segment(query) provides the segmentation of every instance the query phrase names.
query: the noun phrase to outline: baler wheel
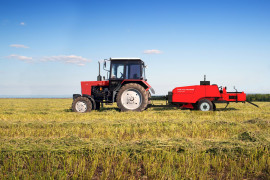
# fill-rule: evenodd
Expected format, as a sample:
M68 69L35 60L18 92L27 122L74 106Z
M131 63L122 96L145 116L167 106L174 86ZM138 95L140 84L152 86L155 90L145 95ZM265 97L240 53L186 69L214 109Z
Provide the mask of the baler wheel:
M199 101L198 105L198 109L202 111L212 111L213 109L213 103L207 99L203 99Z
M72 104L72 111L74 112L78 112L82 113L89 112L92 110L92 104L90 100L86 97L80 97L82 96L78 97L75 99L74 100Z
M140 85L135 83L130 83L123 86L122 86L117 95L117 104L121 111L141 111L145 110L148 104L148 94L146 90Z

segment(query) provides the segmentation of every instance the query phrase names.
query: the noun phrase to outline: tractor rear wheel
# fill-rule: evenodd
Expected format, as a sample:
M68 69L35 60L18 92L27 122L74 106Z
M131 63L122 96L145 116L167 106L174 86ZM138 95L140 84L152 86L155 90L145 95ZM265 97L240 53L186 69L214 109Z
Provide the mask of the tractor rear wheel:
M211 102L213 103L213 110L216 111L216 107L215 103Z
M203 99L199 101L198 105L198 109L202 111L212 111L213 109L213 103L207 99Z
M72 111L74 112L78 112L82 113L89 112L92 110L92 104L90 100L86 97L80 97L82 96L78 97L75 99L74 100L72 104Z
M134 83L130 83L121 87L121 88L118 93L117 98L117 104L121 111L141 111L145 110L148 104L148 96L147 92L141 85Z
M146 110L151 107L152 102L151 102L150 98L151 100L151 94L148 90L147 92L148 96L148 103L146 108L144 109Z

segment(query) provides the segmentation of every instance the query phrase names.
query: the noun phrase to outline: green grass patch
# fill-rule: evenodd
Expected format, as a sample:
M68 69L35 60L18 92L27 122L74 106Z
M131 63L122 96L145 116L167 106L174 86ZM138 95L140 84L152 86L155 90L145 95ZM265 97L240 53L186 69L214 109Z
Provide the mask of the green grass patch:
M102 179L243 179L270 179L270 156L269 152L270 144L270 102L259 102L260 109L244 103L231 104L226 110L224 104L217 104L217 111L211 112L206 112L183 110L172 108L151 108L143 112L119 112L116 106L108 106L99 111L82 114L70 112L71 99L0 99L0 179ZM161 101L157 103L165 103Z

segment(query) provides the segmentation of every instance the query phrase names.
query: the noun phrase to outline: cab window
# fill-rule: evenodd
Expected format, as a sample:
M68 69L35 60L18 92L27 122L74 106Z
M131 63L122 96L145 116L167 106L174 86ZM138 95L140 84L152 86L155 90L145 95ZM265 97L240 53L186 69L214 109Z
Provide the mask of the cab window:
M115 63L117 64L112 64L112 68L111 77L113 79L123 79L124 77L124 64L119 64Z
M140 79L141 73L140 74L141 69L140 64L131 64L127 65L130 66L126 69L128 69L127 73L128 75L128 79Z

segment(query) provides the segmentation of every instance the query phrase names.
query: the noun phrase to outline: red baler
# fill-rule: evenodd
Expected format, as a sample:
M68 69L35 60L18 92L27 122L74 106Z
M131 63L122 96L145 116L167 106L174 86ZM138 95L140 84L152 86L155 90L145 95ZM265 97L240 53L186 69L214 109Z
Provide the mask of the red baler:
M225 103L229 104L231 102L246 102L246 94L243 92L238 92L237 90L234 92L227 92L226 87L218 87L216 84L210 85L210 81L205 81L205 80L200 82L200 85L189 86L179 87L174 88L172 92L169 92L167 97L169 104L180 107L182 109L198 109L204 111L208 111L217 109L216 108L215 103ZM252 103L250 103L256 106L258 106Z

